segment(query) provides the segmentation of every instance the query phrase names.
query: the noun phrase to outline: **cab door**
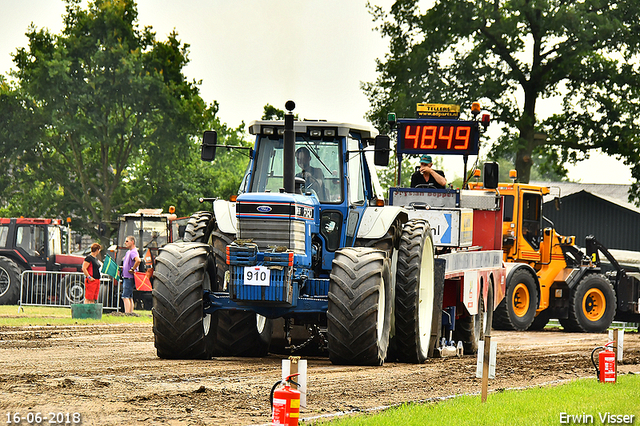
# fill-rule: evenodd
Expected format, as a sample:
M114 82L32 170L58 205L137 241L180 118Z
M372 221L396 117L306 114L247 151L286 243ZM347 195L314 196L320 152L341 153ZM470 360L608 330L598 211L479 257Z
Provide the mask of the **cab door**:
M19 254L25 259L32 269L37 270L46 270L48 253L47 252L46 225L24 224L26 225L18 225L16 229L16 234L15 247Z
M521 191L519 203L520 224L518 231L518 258L526 261L541 262L540 246L541 242L542 210L542 194L525 190Z

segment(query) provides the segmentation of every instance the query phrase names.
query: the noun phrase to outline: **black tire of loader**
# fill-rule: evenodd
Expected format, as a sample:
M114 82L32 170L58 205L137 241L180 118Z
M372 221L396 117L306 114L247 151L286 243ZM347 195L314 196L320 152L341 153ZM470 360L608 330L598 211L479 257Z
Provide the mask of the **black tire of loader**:
M442 313L443 280L435 279L435 270L431 269L431 278L420 276L423 261L434 263L433 242L430 229L428 223L421 219L412 219L403 226L398 256L396 279L395 304L395 333L394 342L397 361L408 363L424 363L437 344L438 332L432 333L434 321L438 324ZM422 296L420 292L421 279L427 279L432 282L427 283L433 293L433 299L429 303L433 304L431 316L426 322L420 319ZM427 348L423 348L420 340L423 335L430 336ZM425 244L430 244L431 252L425 252ZM423 259L423 255L431 257Z
M21 271L19 266L11 259L0 255L0 282L3 286L0 290L0 305L18 304L20 295L20 279Z
M153 292L153 327L155 346L159 357L167 359L207 359L211 357L213 340L210 335L211 317L203 314L203 291L210 287L210 272L214 265L209 246L201 243L181 242L166 245L156 259L155 278Z
M608 329L615 317L617 302L615 291L611 283L604 275L591 273L583 277L577 285L572 291L567 319L560 319L560 322L566 331L575 332L601 333ZM584 312L583 299L586 293L589 289L597 289L602 293L605 299L605 312L598 320L594 321L588 319Z
M328 296L327 329L329 357L331 363L345 365L382 365L386 357L389 343L390 323L393 303L390 270L390 261L384 252L376 249L360 248L344 248L337 251L330 276L330 283ZM379 324L381 318L383 323Z
M506 293L503 299L495 310L493 320L493 328L500 330L513 330L522 331L527 330L534 320L539 300L537 288L533 276L527 270L521 269L514 272L511 278L507 283ZM524 284L528 293L529 301L529 306L526 312L522 317L518 317L513 310L513 301L515 288L519 284Z
M213 213L208 211L199 211L192 214L187 223L183 239L184 242L193 242L208 243L215 222L213 218Z
M550 317L548 311L549 310L545 310L541 312L534 318L534 320L527 330L530 331L539 331L543 330L548 323L550 319Z

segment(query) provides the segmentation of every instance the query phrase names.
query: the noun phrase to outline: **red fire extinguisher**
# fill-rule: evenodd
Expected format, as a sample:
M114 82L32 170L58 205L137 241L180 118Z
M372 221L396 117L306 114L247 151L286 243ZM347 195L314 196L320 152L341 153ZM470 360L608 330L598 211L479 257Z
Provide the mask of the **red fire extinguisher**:
M287 376L284 380L276 382L272 388L270 397L272 408L272 426L297 426L299 421L300 399L300 391L291 388L289 384L299 385L291 378L299 375L299 373ZM280 389L276 389L279 385L283 385Z
M614 351L612 349L614 342L609 342L603 347L596 347L591 354L591 360L596 370L596 374L600 382L605 383L616 383L616 359ZM598 366L597 367L594 358L594 353L600 349Z

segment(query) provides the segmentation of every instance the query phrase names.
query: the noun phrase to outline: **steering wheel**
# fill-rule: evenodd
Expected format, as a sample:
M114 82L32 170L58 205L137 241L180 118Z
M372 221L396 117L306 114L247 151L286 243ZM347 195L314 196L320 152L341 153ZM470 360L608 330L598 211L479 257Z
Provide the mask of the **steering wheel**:
M434 188L435 190L435 185L433 183L430 183L426 184L420 184L416 185L416 188Z

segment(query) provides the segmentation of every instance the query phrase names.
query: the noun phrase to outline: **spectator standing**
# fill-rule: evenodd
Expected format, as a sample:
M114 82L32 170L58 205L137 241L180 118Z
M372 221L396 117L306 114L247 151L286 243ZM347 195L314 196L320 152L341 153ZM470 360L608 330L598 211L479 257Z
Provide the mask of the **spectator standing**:
M128 250L123 260L123 287L122 296L125 312L125 314L132 314L134 305L133 298L133 292L135 285L134 274L138 267L141 261L135 243L135 238L132 236L127 236L125 240L125 247Z
M100 280L101 272L100 274L101 265L98 259L99 254L102 248L100 244L94 242L91 246L91 253L85 257L82 266L82 271L85 276L85 295L84 304L97 303L100 286Z

